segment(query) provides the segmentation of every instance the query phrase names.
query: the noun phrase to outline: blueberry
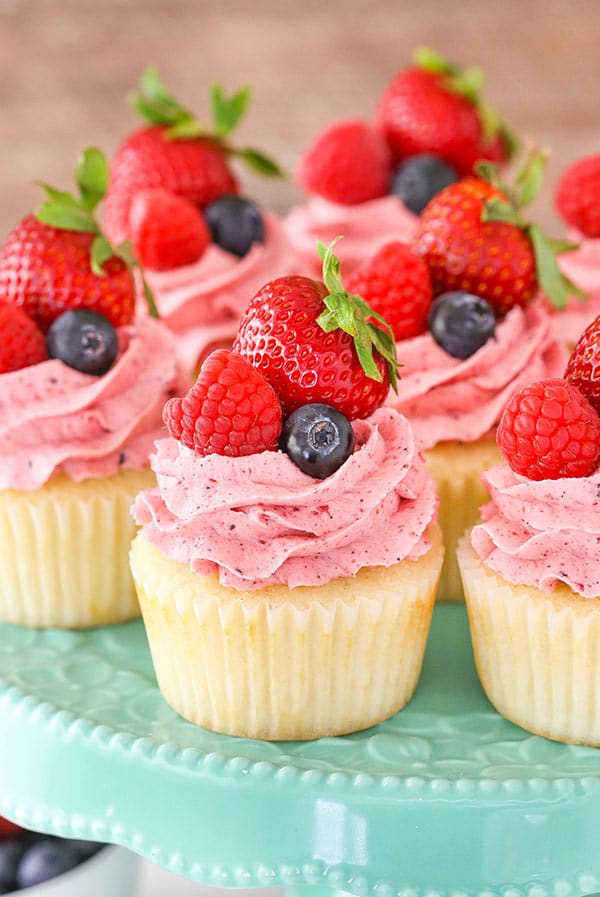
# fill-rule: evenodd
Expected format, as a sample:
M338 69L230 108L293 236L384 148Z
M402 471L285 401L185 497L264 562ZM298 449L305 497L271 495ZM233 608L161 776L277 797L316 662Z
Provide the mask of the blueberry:
M118 337L115 329L108 319L99 313L85 309L66 311L54 321L47 334L47 344L49 356L61 360L70 367L81 372L98 376L105 374L115 361L118 351Z
M431 199L443 189L458 180L459 176L455 169L439 157L432 154L421 154L406 158L398 167L392 179L390 192L399 197L407 208L416 214L420 214Z
M211 232L213 242L225 250L239 257L245 256L255 242L264 243L265 237L265 230L263 218L256 204L248 199L234 195L227 194L220 197L208 205L204 210L205 219Z
M280 447L303 472L317 479L324 479L336 471L351 454L354 446L354 433L349 420L338 410L326 404L314 403L302 406L294 411L285 421L280 440Z
M436 298L430 309L428 317L428 327L433 338L448 354L460 359L467 359L486 343L495 334L495 319L493 311L488 302L476 295L461 291L455 291L442 294Z
M27 849L28 845L22 841L11 839L0 843L0 895L14 890L17 885L16 876L19 863L24 854Z
M48 838L37 842L27 850L18 864L16 876L17 885L21 888L31 887L62 874L80 864L80 857L78 851L68 842L57 839Z

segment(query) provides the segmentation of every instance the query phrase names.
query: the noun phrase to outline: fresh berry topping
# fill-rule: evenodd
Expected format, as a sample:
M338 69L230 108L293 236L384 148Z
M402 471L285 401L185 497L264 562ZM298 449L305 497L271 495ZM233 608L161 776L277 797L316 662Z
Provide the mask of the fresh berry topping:
M75 867L81 862L78 852L68 842L57 839L48 838L39 841L27 850L17 867L16 881L19 888L29 888L62 874Z
M568 224L580 231L586 238L600 238L600 154L581 158L565 169L557 185L555 195L555 202L557 210Z
M357 204L383 196L388 192L391 169L391 155L385 142L366 121L348 120L331 125L318 136L301 158L298 173L299 183L306 192L319 195L333 202L346 205Z
M167 270L194 263L202 256L211 239L209 230L203 217L196 206L188 200L161 188L141 190L133 200L130 213L130 232L135 254L142 266L156 270Z
M59 315L68 310L82 308L95 310L109 319L116 327L133 321L135 305L135 293L132 269L138 264L128 245L112 246L104 236L95 217L95 209L103 196L108 182L108 165L100 150L90 148L82 154L76 170L77 196L43 185L48 197L34 215L29 215L12 231L0 253L0 293L6 300L22 307L45 333ZM150 313L156 316L156 310L149 294L147 294Z
M600 413L600 315L585 329L576 344L569 359L565 373L565 378L583 394L594 408Z
M185 397L169 399L164 408L163 417L170 434L184 445L202 455L213 453L230 456L242 456L276 449L281 431L282 413L280 402L266 379L241 356L226 349L220 349L212 353L203 364L196 382Z
M391 327L396 341L410 338L425 332L427 325L427 317L432 300L432 287L427 267L421 258L406 244L396 241L386 245L371 259L353 271L346 281L347 290L362 297Z
M240 159L256 172L270 176L283 174L273 160L257 150L249 148L236 149L227 140L243 117L250 100L250 89L243 88L227 98L217 84L211 89L212 127L206 127L171 95L155 69L149 69L142 75L138 93L133 96L133 105L149 126L132 133L119 148L111 164L110 184L105 203L105 224L107 234L114 243L130 239L129 222L131 203L137 193L148 188L160 187L182 196L202 208L220 196L237 192L237 181L228 164L231 156Z
M397 195L408 209L416 214L420 214L430 200L446 187L458 180L458 175L455 169L445 161L432 154L425 153L410 157L401 162L393 176L390 189L390 193Z
M404 70L390 83L380 101L377 112L377 124L397 158L401 159L423 153L431 153L445 160L462 176L472 175L476 161L482 159L490 159L501 163L510 157L514 149L514 138L495 112L482 101L483 74L479 68L461 69L447 62L431 50L422 47L415 55L417 64Z
M588 401L576 388L564 380L556 378L532 383L523 388L510 400L503 413L497 432L497 441L512 471L535 480L588 476L596 470L600 457L600 418Z
M17 834L23 831L22 827L16 824L5 818L0 816L0 839L12 837Z
M350 419L366 417L384 402L391 382L395 387L397 365L391 329L361 297L352 295L345 290L339 272L339 261L329 248L320 245L325 284L300 276L281 277L266 284L254 297L242 318L233 348L247 359L271 383L280 399L286 415L302 405L320 403L331 405Z
M255 203L248 199L233 195L225 195L214 201L205 208L204 214L214 242L223 249L239 257L245 256L251 248L254 243L264 243L265 237L265 230L263 218L260 211Z
M308 475L318 479L324 479L332 474L345 462L352 452L355 442L353 429L348 419L336 409L326 404L314 403L299 407L285 420L279 444L280 449L286 453L297 467Z
M54 321L47 334L47 344L50 357L58 359L68 366L83 373L98 376L105 374L112 366L118 354L118 337L115 329L108 319L102 315L86 309L67 311Z
M37 326L21 308L8 302L0 302L0 373L18 370L41 362L47 359L48 355L43 334ZM2 821L0 818L0 834Z
M517 177L516 190L501 183L497 167L488 163L480 166L481 177L462 180L442 190L425 208L419 220L415 237L415 248L428 264L435 293L458 290L470 292L485 298L492 306L497 315L502 315L515 305L526 306L541 287L556 307L564 307L569 294L580 292L561 274L556 262L556 253L573 247L563 241L552 240L536 225L528 223L520 212L535 196L541 183L545 160L541 154L532 154Z
M496 322L493 310L489 303L477 296L467 292L456 291L442 294L435 300L429 313L428 326L432 337L439 346L452 356L463 360L469 358L494 335Z

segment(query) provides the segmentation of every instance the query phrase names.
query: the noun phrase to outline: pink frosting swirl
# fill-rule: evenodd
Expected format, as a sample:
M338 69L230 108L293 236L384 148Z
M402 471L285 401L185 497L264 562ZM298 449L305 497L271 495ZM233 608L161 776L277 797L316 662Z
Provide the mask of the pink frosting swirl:
M79 372L54 359L0 376L0 489L34 490L41 487L55 473L64 473L75 481L109 475L122 468L140 468L146 466L155 440L164 433L162 407L167 397L184 389L175 358L173 336L163 325L151 318L119 329L120 352L116 362L105 375L98 377Z
M485 473L483 479L491 495L491 501L482 508L482 522L474 527L471 534L473 548L485 564L509 582L534 586L549 593L560 580L584 598L600 597L600 472L588 477L533 481L514 473L504 461Z
M221 584L239 589L252 589L279 583L295 586L323 584L335 578L354 575L362 566L392 565L406 558L417 559L429 549L425 531L436 516L437 500L433 484L415 444L409 421L389 408L378 409L369 419L354 422L357 449L331 477L319 482L300 471L283 452L268 452L234 459L214 454L201 457L172 439L161 440L151 461L159 487L139 494L133 508L134 517L143 527L142 534L168 557L184 563L201 576L217 571Z
M589 239L583 241L577 250L558 255L558 261L561 271L586 293L586 297L570 297L565 308L559 311L551 307L551 314L554 334L559 339L565 340L570 345L576 343L583 331L600 313L600 239Z
M552 336L549 317L537 303L525 309L515 306L497 326L495 335L467 360L456 359L443 350L428 333L397 343L397 353L401 366L397 394L391 391L387 402L410 419L421 447L429 448L445 440L474 441L493 431L510 396L529 381L562 375L567 361L566 348Z
M336 254L341 258L343 275L347 276L361 263L371 258L383 246L394 239L409 243L414 234L418 218L406 208L398 197L392 195L354 205L336 204L317 196L310 197L306 203L291 210L284 222L285 229L301 263L300 273L310 276L321 276L322 265L316 251L316 241L320 238L326 245L340 235L344 238L336 245Z
M279 219L270 213L263 213L266 231L265 244L255 243L245 257L239 258L214 244L210 245L197 263L166 271L153 271L146 269L145 276L153 292L162 320L177 335L177 356L185 370L194 370L202 354L213 344L231 344L236 334L241 315L254 295L266 282L279 276L295 273L298 266L296 258Z

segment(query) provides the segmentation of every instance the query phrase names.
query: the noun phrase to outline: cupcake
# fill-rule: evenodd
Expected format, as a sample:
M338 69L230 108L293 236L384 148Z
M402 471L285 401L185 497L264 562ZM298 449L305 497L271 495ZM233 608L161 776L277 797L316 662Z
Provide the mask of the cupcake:
M493 201L506 202L506 195L482 179L468 178L445 189L429 203L422 215L413 249L392 243L350 276L346 285L361 296L392 325L402 365L397 390L389 392L388 403L410 419L440 494L439 518L447 550L438 598L444 601L462 601L462 586L455 558L455 544L467 526L473 525L486 495L480 476L484 470L500 459L494 436L503 407L514 392L532 379L562 375L566 361L564 344L553 338L549 316L535 299L538 275L531 241L521 227L501 221L481 220L484 207L490 208Z
M429 201L446 186L473 172L475 163L480 159L507 160L512 152L513 140L507 129L495 115L493 128L489 114L483 126L483 99L474 88L473 69L463 70L424 48L415 52L415 64L401 71L387 87L378 104L374 125L356 118L333 124L320 133L301 157L297 180L309 199L290 212L284 225L301 260L303 273L319 275L319 268L314 256L315 239L328 243L341 233L345 239L338 249L346 276L391 240L410 241L416 228L418 216Z
M477 669L486 694L499 712L528 731L561 741L600 746L600 722L597 711L600 700L600 516L598 512L600 441L600 419L597 412L576 387L564 380L554 379L532 383L510 400L497 432L506 460L484 474L492 500L482 508L482 519L460 543L458 557L464 584Z
M162 430L161 411L166 398L184 389L174 357L174 342L169 330L150 317L134 322L135 290L131 272L109 245L100 275L93 270L90 255L99 238L89 197L102 195L103 158L95 151L86 151L78 172L80 196L67 200L55 190L36 216L29 215L14 229L0 253L0 546L0 620L35 626L80 627L118 622L140 615L127 561L129 546L136 531L128 511L135 494L155 481L148 464L149 451ZM67 230L72 215L78 230Z
M217 345L231 345L248 298L270 277L290 273L296 266L296 258L278 218L250 199L239 195L239 184L228 162L231 156L237 157L259 172L270 175L282 174L275 162L254 149L234 150L229 136L244 113L251 96L246 89L226 98L216 86L212 92L214 122L211 130L206 128L168 92L155 70L146 71L134 104L147 123L124 139L110 165L110 182L105 204L105 231L114 244L130 239L165 324L176 334L178 358L186 370L193 372L204 354ZM143 307L143 292L140 288L140 301Z
M314 738L365 729L399 711L411 697L419 675L443 552L435 521L437 497L407 420L390 408L379 407L387 392L390 363L371 344L372 325L366 325L366 368L380 377L371 377L360 364L353 339L331 318L324 323L326 297L344 305L347 315L363 314L329 277L327 286L297 275L268 282L248 306L233 351L218 350L207 359L189 396L166 405L165 418L172 437L159 442L152 463L159 486L138 496L132 512L142 528L132 547L131 562L159 684L167 701L188 720L220 732L273 740Z
M566 168L558 182L555 192L555 206L569 228L568 236L572 241L572 249L560 255L560 266L562 271L582 292L582 296L571 296L565 308L554 314L554 325L557 336L565 340L571 350L585 329L600 313L600 155L582 158Z

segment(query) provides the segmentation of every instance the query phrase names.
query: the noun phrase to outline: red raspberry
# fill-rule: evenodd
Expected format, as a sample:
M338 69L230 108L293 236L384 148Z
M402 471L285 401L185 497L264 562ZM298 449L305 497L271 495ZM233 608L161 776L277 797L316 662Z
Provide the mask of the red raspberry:
M384 317L393 330L396 341L411 338L424 332L427 328L427 319L433 295L429 272L425 262L406 244L396 241L386 245L373 257L353 272L346 280L346 287L349 292L360 295L377 313Z
M163 418L171 435L201 455L216 454L231 456L239 456L277 449L282 423L281 405L273 389L261 374L239 355L226 349L219 349L212 353L203 364L196 382L184 398L172 398L164 405Z
M584 330L575 346L569 359L565 373L565 378L583 394L599 414L600 412L600 315Z
M0 302L0 373L18 370L42 362L48 358L47 348L43 335L33 320L24 312L22 308L9 302Z
M357 204L383 196L388 192L391 173L391 155L384 140L365 122L353 119L334 124L320 134L302 156L298 172L299 183L306 192L316 194L334 202L347 205Z
M555 204L558 211L566 222L577 229L588 238L595 238L600 237L600 155L583 157L565 169L557 185L555 192Z
M157 270L166 270L194 263L200 258L211 241L210 231L197 207L187 199L162 188L142 190L133 199L129 221L131 236L136 256L142 266Z
M600 457L600 418L588 401L574 386L559 377L533 383L523 388L510 400L503 413L497 432L497 441L512 471L534 480L589 476L596 470Z

